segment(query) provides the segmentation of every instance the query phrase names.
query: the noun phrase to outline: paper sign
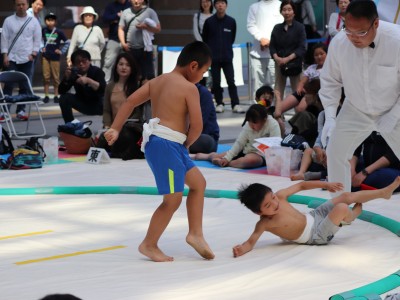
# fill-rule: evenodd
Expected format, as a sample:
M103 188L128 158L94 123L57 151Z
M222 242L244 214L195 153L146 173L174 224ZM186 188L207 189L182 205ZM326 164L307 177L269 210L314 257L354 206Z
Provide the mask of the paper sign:
M110 158L108 154L105 150L105 149L93 147L90 147L90 148L87 154L86 161L87 163L94 164L110 163Z

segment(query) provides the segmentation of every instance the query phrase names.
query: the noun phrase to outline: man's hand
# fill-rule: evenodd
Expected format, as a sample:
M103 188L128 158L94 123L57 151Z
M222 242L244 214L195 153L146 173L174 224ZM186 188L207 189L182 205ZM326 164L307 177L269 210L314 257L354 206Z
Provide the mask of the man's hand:
M104 134L104 136L109 146L110 146L118 139L119 133L117 130L110 128Z
M352 179L352 186L355 187L360 187L360 186L366 178L367 176L365 175L361 172L357 173Z
M338 182L327 182L326 185L327 183L326 189L330 192L337 192L343 190L343 184Z
M8 55L6 54L4 54L3 59L3 64L5 67L9 67L9 62Z
M324 126L322 131L321 140L323 146L326 147L329 139L336 125L336 120L332 118L329 118L325 120Z
M122 44L121 42L121 47L122 47L124 51L129 52L130 48L128 43L124 43Z

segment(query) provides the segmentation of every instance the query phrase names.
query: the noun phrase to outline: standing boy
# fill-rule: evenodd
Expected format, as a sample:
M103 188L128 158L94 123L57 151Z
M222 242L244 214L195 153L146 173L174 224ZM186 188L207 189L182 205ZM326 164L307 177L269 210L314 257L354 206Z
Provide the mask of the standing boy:
M257 223L254 231L248 240L242 244L238 245L233 248L233 253L234 257L240 256L252 250L257 241L264 232L268 231L286 240L292 241L299 244L316 245L322 245L326 244L333 238L335 233L340 229L342 222L346 223L350 223L362 213L362 204L371 200L379 198L389 199L393 193L400 185L400 177L398 177L388 186L381 189L360 191L352 193L348 192L343 193L339 196L327 201L312 211L307 214L303 214L292 206L287 200L289 196L301 191L317 188L325 188L332 192L336 192L343 189L342 183L331 183L319 181L314 181L302 182L281 190L274 194L269 187L257 183L242 187L239 191L239 198L242 203L256 214L260 215L260 219ZM352 209L348 209L350 204L355 204Z
M57 103L59 102L58 91L58 87L60 83L60 61L61 55L60 44L67 41L65 34L60 29L56 28L56 22L57 18L55 14L50 13L45 16L45 20L46 26L42 31L42 35L44 46L42 49L42 70L43 74L44 90L45 96L43 100L44 104L49 102L49 87L51 78L53 79L54 91L54 102Z
M198 91L194 83L198 83L211 64L211 53L207 45L198 41L186 45L179 56L175 69L170 73L164 74L147 82L139 89L131 95L121 107L111 127L104 135L110 146L115 142L124 123L135 107L151 99L152 113L154 118L144 125L142 149L145 153L146 159L155 177L159 194L164 195L162 204L157 208L153 215L145 238L139 247L139 251L144 255L157 262L173 261L173 257L167 256L158 247L158 241L169 223L174 213L179 207L182 201L183 192L185 183L189 186L189 192L187 198L187 209L189 225L189 232L185 240L205 259L213 259L214 255L204 238L202 228L202 219L204 200L205 180L199 169L195 166L190 158L187 150L200 136L202 129L202 118Z
M223 93L223 89L221 86L221 69L223 70L228 86L228 90L231 101L231 105L233 113L243 113L245 112L239 104L239 99L234 77L233 58L233 51L232 47L236 36L236 20L226 14L227 4L227 0L214 0L214 6L216 9L216 13L205 21L202 34L203 40L211 49L212 53L212 60L211 71L213 84L212 89L217 104L215 112L220 113L224 112Z

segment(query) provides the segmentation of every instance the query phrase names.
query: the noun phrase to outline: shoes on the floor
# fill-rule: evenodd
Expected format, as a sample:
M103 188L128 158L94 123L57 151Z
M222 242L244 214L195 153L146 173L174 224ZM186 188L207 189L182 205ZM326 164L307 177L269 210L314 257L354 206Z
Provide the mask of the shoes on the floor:
M239 105L235 105L232 110L234 113L245 113L245 110Z
M215 110L217 114L218 113L223 113L224 111L224 105L222 104L218 104L220 105L217 105Z
M51 100L50 99L47 95L41 100L45 103L47 103Z
M26 121L28 120L28 116L26 116L25 111L22 110L18 112L16 116L17 119L21 121Z
M53 99L54 103L59 103L59 96L55 96Z

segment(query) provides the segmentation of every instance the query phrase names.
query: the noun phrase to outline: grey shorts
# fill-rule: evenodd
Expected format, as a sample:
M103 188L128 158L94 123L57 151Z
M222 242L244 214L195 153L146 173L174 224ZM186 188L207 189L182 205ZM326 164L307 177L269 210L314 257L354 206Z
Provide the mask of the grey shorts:
M310 239L305 244L312 245L324 245L328 243L334 236L334 234L338 231L340 227L332 223L328 216L329 212L331 211L334 206L331 200L327 200L327 201L319 206L314 210L309 213L314 217L314 225L312 229L312 233Z

